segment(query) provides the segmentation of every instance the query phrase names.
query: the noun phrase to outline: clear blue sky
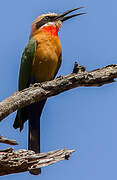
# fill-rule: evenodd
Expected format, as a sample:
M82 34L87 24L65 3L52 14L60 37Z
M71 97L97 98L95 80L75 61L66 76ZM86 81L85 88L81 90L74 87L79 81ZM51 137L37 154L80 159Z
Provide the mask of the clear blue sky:
M72 156L69 161L63 161L42 169L42 175L34 177L26 173L12 175L1 177L1 179L8 180L32 179L51 180L55 180L65 179L69 180L73 179L84 180L116 180L117 178L117 106L117 82L97 88L77 88L49 99L44 109L41 121L41 151L44 152L65 147L69 149L75 149L76 151ZM63 52L63 62L60 70L58 74L64 75L72 72L74 61L78 61L80 65L84 65L89 70L102 67L109 64L117 64L117 9L117 1L113 0L109 1L105 0L97 0L99 1L89 0L81 1L71 0L65 1L61 0L57 1L53 0L29 0L22 0L18 1L14 0L11 1L5 0L0 2L0 38L1 42L0 53L0 81L1 85L0 90L0 100L2 100L10 95L17 90L18 73L20 64L20 60L23 49L28 41L31 24L35 17L43 13L52 12L60 13L66 10L77 7L81 5L86 6L85 11L89 13L83 16L77 17L64 23L59 35L62 44ZM25 128L21 134L18 130L15 131L12 127L16 112L15 112L0 123L0 134L6 137L15 139L20 143L15 149L27 148L27 124L25 124ZM7 148L7 145L1 145L1 148Z

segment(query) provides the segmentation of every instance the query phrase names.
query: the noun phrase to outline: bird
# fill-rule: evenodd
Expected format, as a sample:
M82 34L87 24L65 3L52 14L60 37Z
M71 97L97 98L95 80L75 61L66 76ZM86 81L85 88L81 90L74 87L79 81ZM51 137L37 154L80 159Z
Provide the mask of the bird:
M43 83L41 82L52 80L55 78L58 71L61 65L62 59L62 50L61 43L58 36L58 33L61 27L63 22L73 17L85 14L84 12L68 15L68 14L80 9L84 7L79 7L69 10L65 11L65 12L58 15L57 13L50 13L42 14L35 19L32 24L30 36L29 40L26 46L22 55L19 74L18 89L20 91L30 86L30 84L39 83ZM32 150L37 153L40 153L40 119L42 112L43 109L47 99L45 97L45 99L27 106L22 108L18 109L16 117L13 126L15 129L20 128L20 131L22 131L24 124L28 119L29 122L29 127L28 148L30 150Z

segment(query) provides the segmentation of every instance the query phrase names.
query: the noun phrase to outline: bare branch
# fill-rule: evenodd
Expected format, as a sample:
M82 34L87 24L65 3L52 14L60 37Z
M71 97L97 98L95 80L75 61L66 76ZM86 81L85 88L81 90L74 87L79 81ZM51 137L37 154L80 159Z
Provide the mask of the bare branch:
M117 65L109 65L103 68L94 70L89 72L84 69L86 68L82 66L78 66L78 65L79 64L75 63L74 69L72 74L67 75L63 77L58 77L57 79L50 81L42 83L37 83L28 88L23 90L24 91L16 92L9 97L4 100L0 103L0 120L1 120L6 117L11 113L18 109L19 108L26 106L37 101L42 100L49 97L54 96L62 92L69 90L73 88L85 86L83 87L86 87L101 86L108 83L114 82L114 79L117 78Z
M2 143L12 145L17 145L19 144L15 141L17 140L11 140L2 136L0 136L0 143Z
M28 171L32 174L33 171L34 173L34 170L38 170L39 168L47 166L62 160L68 159L70 156L74 151L75 150L68 150L64 148L64 149L53 151L50 152L37 154L32 151L28 150L23 150L13 151L13 149L7 149L7 152L6 150L0 151L0 176L16 173Z

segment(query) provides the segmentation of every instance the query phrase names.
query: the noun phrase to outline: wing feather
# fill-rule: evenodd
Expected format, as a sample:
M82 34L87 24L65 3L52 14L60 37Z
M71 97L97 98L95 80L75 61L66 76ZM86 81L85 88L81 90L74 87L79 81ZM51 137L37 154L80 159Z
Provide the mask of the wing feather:
M19 77L18 86L18 90L20 91L26 88L28 85L31 74L33 60L37 45L36 41L32 38L33 39L30 39L26 47L25 47L24 51L22 55L20 68ZM22 109L18 109L17 113L13 126L15 129L18 128L20 128L21 131L23 129L23 125L24 123L27 119L27 117L26 108L20 108Z
M35 40L32 38L28 43L24 50L23 54L22 55L20 67L19 77L18 88L20 92L21 90L26 88L30 77L31 75L32 64L34 57L34 56L36 49L37 44Z

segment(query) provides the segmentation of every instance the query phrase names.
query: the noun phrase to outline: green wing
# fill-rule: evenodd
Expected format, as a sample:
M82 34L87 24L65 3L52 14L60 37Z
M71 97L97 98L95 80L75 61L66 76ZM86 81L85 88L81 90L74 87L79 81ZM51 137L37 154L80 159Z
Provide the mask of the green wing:
M19 91L20 91L26 88L31 74L32 64L34 56L36 50L36 46L37 46L36 42L33 38L31 39L30 39L27 45L24 50L23 54L22 55L20 68L19 77L18 87Z
M32 64L34 57L34 56L36 49L37 44L36 42L33 38L31 39L30 39L27 45L24 50L21 60L20 70L19 75L19 80L18 85L19 87L18 86L19 91L20 91L26 88L30 78L31 74ZM22 109L18 109L17 113L13 126L15 129L18 128L20 128L20 132L23 128L23 125L24 123L27 119L25 108L20 108Z

